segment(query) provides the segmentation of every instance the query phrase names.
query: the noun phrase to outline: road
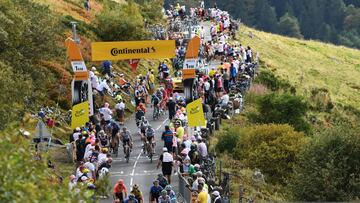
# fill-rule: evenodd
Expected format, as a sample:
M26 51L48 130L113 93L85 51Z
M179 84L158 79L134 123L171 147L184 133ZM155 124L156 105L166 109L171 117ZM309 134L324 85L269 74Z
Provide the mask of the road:
M142 151L141 147L142 143L138 134L134 116L133 116L126 121L125 126L132 132L134 144L133 149L129 163L126 163L123 152L122 147L119 151L119 158L114 157L112 166L110 170L110 176L112 187L118 179L123 179L129 191L130 191L133 184L138 184L143 194L145 202L149 202L149 191L153 181L156 178L157 174L161 173L161 169L157 170L156 168L157 162L162 151L163 146L163 142L161 140L161 135L165 125L169 123L167 114L155 122L152 118L152 108L149 108L146 117L150 122L152 126L156 131L156 139L155 137L157 143L153 163L150 163L150 161ZM205 41L211 41L210 30L210 22L205 22L200 24L205 28ZM173 173L171 186L172 185L175 192L177 192L178 184L178 176ZM216 67L221 63L218 61L211 61L210 68ZM102 203L106 203L113 202L111 197L110 199L101 200Z
M129 163L126 162L123 151L121 146L119 150L119 157L113 157L113 162L112 166L110 170L110 176L111 184L113 187L118 179L123 179L127 187L128 191L130 191L132 185L137 184L139 185L144 197L145 202L149 202L149 191L153 181L157 176L157 174L161 173L161 167L158 171L156 168L157 162L162 151L163 143L161 139L161 135L165 125L169 123L167 114L155 122L152 118L152 108L148 108L148 113L146 113L146 117L152 126L156 131L156 153L153 158L153 163L150 163L150 159L143 153L141 148L142 142L138 134L134 116L130 118L125 122L125 126L131 131L134 144L133 147L130 158ZM177 191L178 181L178 177L173 174L172 181L171 185L174 187L175 191ZM108 198L99 202L105 203L113 202L112 197Z

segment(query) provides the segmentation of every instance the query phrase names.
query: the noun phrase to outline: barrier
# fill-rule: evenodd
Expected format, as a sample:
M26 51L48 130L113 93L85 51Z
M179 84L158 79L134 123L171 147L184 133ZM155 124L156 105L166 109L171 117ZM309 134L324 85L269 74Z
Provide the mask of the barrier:
M178 172L179 182L179 189L178 189L180 194L182 195L184 199L184 203L191 203L192 201L192 193L189 188L189 184L187 180L182 176L180 172Z

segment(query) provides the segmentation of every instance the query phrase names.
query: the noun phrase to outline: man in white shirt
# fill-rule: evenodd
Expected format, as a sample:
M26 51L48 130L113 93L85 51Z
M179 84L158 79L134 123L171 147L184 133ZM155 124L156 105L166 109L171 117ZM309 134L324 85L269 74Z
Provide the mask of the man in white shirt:
M98 86L96 90L98 91L101 96L104 96L105 92L106 91L112 92L111 91L111 90L108 84L109 83L111 82L108 80L103 80Z
M112 118L112 112L109 107L109 104L107 103L105 103L104 107L99 110L101 114L102 114L104 119L106 123L109 123Z
M76 142L74 141L78 140L79 136L81 133L80 131L82 130L78 127L75 129L75 131L72 136L73 136L73 141Z
M91 85L93 89L97 89L99 85L98 78L95 73L96 72L96 68L94 67L92 67L91 71L89 72L90 82L91 80Z

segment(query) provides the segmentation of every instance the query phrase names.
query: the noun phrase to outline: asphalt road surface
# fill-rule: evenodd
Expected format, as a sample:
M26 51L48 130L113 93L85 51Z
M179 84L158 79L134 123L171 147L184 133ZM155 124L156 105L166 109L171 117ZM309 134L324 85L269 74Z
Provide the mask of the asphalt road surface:
M146 115L146 117L152 126L156 131L155 139L156 141L155 153L152 164L150 163L150 159L144 154L141 147L142 143L138 134L138 129L136 125L134 115L125 122L125 126L131 131L133 140L133 149L130 158L129 163L126 163L124 156L122 145L120 147L118 157L113 157L113 163L110 172L111 185L114 186L118 179L123 179L129 193L133 184L138 184L143 194L144 202L149 202L149 191L153 181L161 171L161 167L157 171L156 167L159 157L162 152L163 142L161 139L161 135L164 130L164 126L169 123L168 116L167 114L155 121L152 118L153 108L148 108ZM211 40L210 31L210 22L202 22L201 25L204 26L205 32L205 41ZM171 185L173 186L175 192L178 193L178 175L173 173ZM212 68L216 68L220 63L219 61L213 61L208 65ZM99 202L106 203L113 202L112 196L109 198Z
M119 153L118 157L113 157L113 162L112 166L110 170L110 176L111 184L113 187L118 179L123 179L129 194L131 188L134 184L138 184L143 194L144 202L149 202L149 192L153 181L161 171L161 166L157 171L156 167L159 157L162 152L163 145L163 141L161 139L161 135L164 130L164 126L168 124L169 122L167 113L158 120L154 121L152 117L153 108L148 108L145 116L156 131L155 139L156 143L155 151L156 153L153 157L153 161L154 162L150 163L150 159L143 153L141 146L142 146L142 142L138 133L138 129L135 122L135 117L133 116L125 122L125 126L129 129L132 134L133 142L133 149L131 153L129 163L126 163L124 156L122 144L119 149ZM177 175L173 174L172 180L171 184L177 193L178 179ZM105 203L113 202L112 196L106 199L99 201Z

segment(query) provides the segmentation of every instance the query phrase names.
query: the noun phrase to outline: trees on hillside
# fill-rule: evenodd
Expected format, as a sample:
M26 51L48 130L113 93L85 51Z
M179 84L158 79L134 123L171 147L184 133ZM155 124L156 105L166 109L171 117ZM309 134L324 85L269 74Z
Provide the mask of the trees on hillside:
M307 39L317 39L328 42L344 44L348 46L360 48L360 44L358 40L360 33L360 26L358 26L360 11L360 5L359 1L351 0L303 0L301 1L295 0L212 0L207 0L205 5L211 6L216 2L219 8L228 11L235 18L240 18L246 24L265 31L296 37L304 36ZM174 0L167 0L166 3L174 3ZM300 36L298 32L296 24L300 27ZM299 23L295 23L296 18ZM289 15L285 16L287 12Z
M301 38L303 37L301 34L299 23L296 17L292 16L288 13L285 14L285 15L280 18L279 25L279 32L280 34L288 36L297 38Z
M126 4L120 4L112 3L104 8L103 12L96 16L95 24L97 25L98 29L98 35L105 41L121 41L136 40L145 39L147 34L144 26L144 22L143 18L141 14L140 7L134 1L130 1Z
M298 156L298 161L294 167L294 172L291 179L288 181L295 200L306 201L330 201L334 202L341 201L353 201L360 198L360 155L360 139L358 130L349 128L331 128L323 131L317 134L303 147Z

